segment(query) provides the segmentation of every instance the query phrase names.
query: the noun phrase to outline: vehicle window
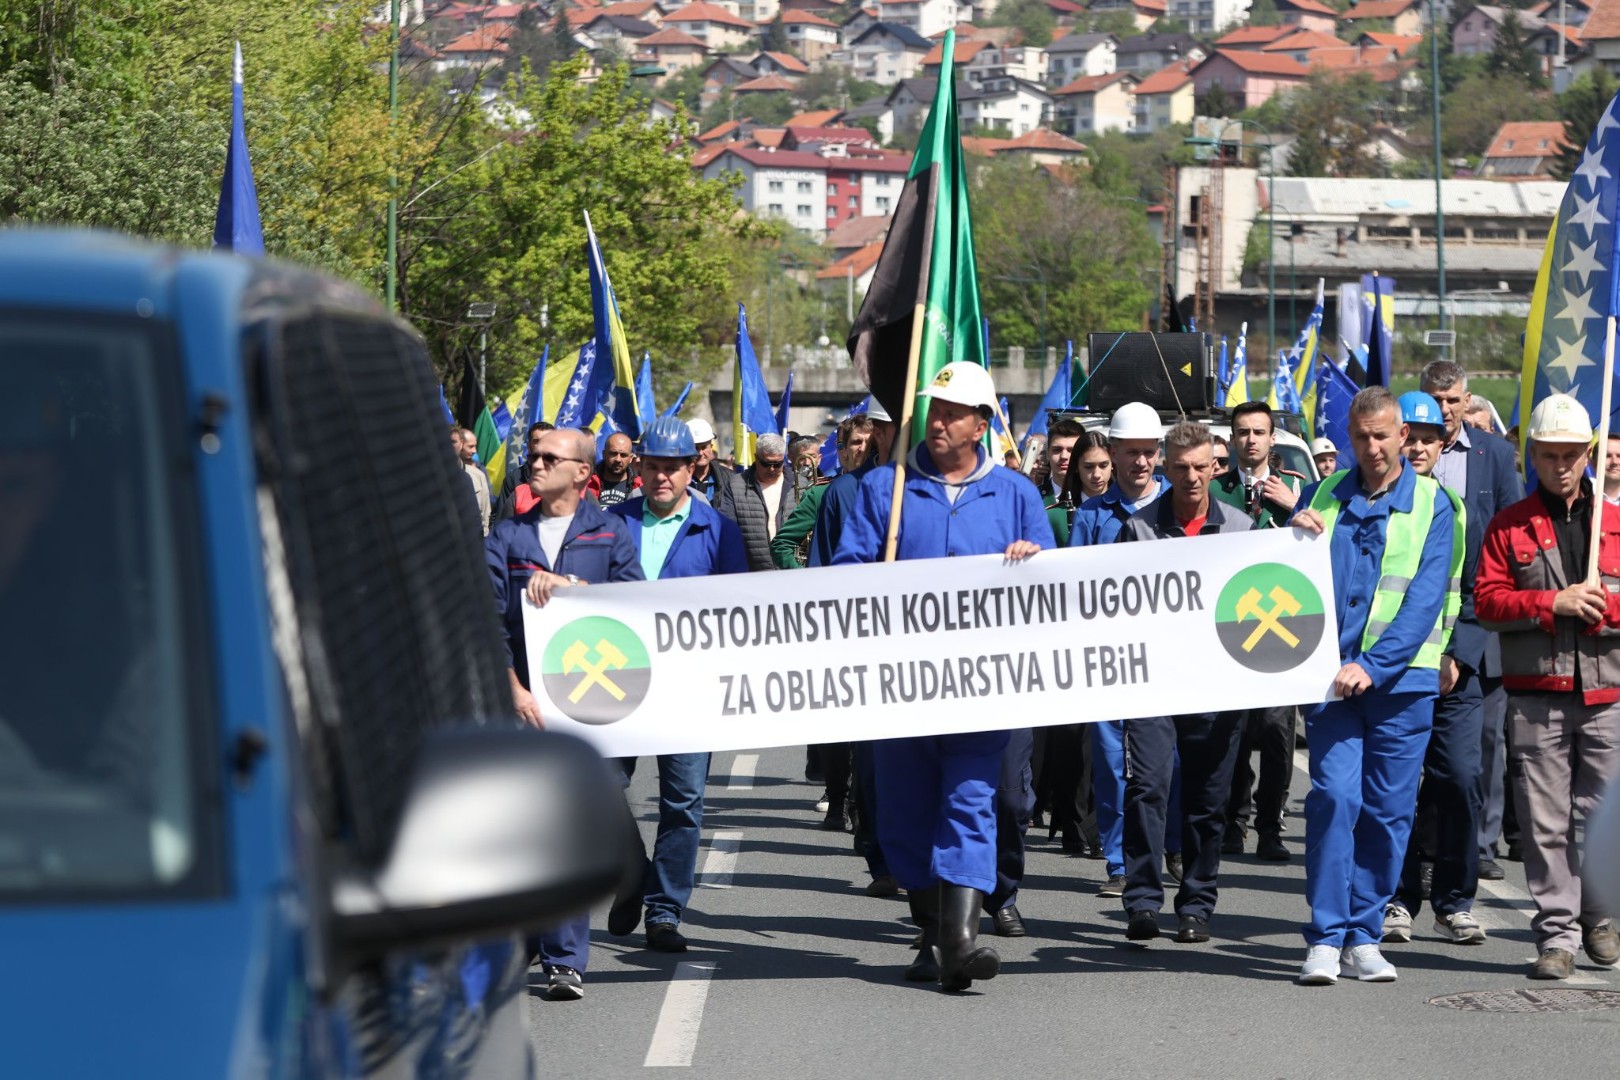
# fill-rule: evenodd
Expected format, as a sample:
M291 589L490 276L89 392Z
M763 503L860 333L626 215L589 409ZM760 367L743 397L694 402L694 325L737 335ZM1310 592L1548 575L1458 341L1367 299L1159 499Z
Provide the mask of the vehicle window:
M180 442L178 371L165 335L150 323L51 318L0 312L0 399L6 410L0 429L0 625L7 627L0 659L0 898L27 900L197 888L209 867L198 823L203 802L199 778L206 648L198 645L194 502Z
M1306 449L1290 444L1278 442L1275 446L1275 452L1280 456L1283 469L1300 475L1306 478L1308 482L1313 482L1319 478L1316 468Z

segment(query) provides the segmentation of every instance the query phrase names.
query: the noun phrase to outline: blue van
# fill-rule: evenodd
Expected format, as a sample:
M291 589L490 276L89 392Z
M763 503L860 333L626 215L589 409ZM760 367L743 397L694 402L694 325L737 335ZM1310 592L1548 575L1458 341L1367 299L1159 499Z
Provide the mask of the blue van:
M517 726L467 479L453 455L421 338L356 288L278 263L172 249L94 232L0 230L0 965L0 1075L10 1078L495 1077L531 1075L523 933L610 893L632 867L620 786L584 743Z

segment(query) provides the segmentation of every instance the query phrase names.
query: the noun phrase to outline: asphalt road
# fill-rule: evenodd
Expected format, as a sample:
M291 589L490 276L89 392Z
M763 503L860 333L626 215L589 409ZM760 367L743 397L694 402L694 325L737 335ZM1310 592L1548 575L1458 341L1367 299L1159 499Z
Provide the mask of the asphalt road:
M1491 935L1484 946L1460 947L1439 940L1428 912L1418 915L1413 943L1385 948L1401 973L1396 983L1304 988L1293 982L1303 955L1302 773L1295 771L1287 864L1260 863L1252 854L1226 857L1210 943L1128 945L1120 900L1096 897L1104 864L1063 855L1042 830L1031 834L1028 874L1019 904L1031 936L1007 941L980 931L1003 955L1001 977L958 996L904 982L899 974L911 957L905 900L867 898L865 864L850 851L850 836L822 832L813 804L821 788L804 781L802 747L715 755L711 768L699 882L682 928L692 945L684 956L646 952L640 932L619 940L605 934L605 908L596 912L584 1001L546 1002L540 969L531 970L531 1034L541 1077L634 1077L650 1067L685 1067L703 1077L1110 1077L1493 1077L1560 1080L1620 1075L1620 1010L1523 1013L1462 1011L1429 1004L1436 996L1484 991L1620 990L1620 974L1581 961L1569 983L1531 983L1523 974L1535 955L1521 866L1508 862L1506 882L1483 883L1476 913ZM656 769L643 768L629 793L650 843L656 818Z

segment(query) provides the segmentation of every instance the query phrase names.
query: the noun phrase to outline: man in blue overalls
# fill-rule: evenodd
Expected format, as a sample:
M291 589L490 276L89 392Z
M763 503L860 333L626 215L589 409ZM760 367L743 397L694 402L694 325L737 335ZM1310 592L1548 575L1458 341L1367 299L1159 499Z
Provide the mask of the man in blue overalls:
M1129 517L1157 500L1171 485L1155 472L1163 426L1155 409L1145 403L1133 402L1120 407L1112 416L1108 433L1113 479L1106 491L1083 502L1076 510L1070 534L1069 547L1114 543ZM1113 720L1089 724L1092 741L1093 786L1099 833L1107 876L1097 895L1104 897L1122 897L1126 886L1123 834L1126 763L1123 721ZM1175 881L1181 881L1181 831L1179 797L1179 775L1172 780L1165 836L1166 870Z
M905 971L908 981L939 981L946 990L961 990L999 973L1000 955L976 942L981 906L997 884L996 795L1007 731L885 739L874 746L880 842L893 874L908 893L913 918L924 933L918 957ZM919 395L928 402L925 440L908 455L897 550L900 559L997 554L1017 562L1055 543L1038 491L1022 476L992 461L981 445L997 400L989 372L972 362L947 364ZM832 561L836 564L874 562L882 557L897 469L883 464L863 478L857 507L847 520Z
M1398 973L1379 951L1385 908L1394 894L1415 812L1416 797L1438 692L1441 660L1458 607L1463 522L1445 488L1420 474L1400 455L1408 432L1393 394L1377 385L1359 392L1350 405L1348 427L1356 465L1306 489L1291 523L1312 533L1329 533L1341 667L1332 684L1334 699L1310 708L1305 722L1312 788L1306 798L1306 891L1312 917L1303 930L1308 949L1299 980L1306 985L1332 984L1342 975L1370 982L1394 981Z

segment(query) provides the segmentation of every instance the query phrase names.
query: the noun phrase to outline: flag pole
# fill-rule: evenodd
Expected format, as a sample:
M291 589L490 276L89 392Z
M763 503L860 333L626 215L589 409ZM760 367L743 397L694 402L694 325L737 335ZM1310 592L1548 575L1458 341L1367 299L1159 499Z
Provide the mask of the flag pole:
M1616 332L1616 317L1612 314L1606 319L1606 331L1600 413L1601 417L1596 444L1595 476L1593 497L1592 530L1589 546L1587 584L1601 587L1599 560L1605 502L1602 489L1604 470L1603 462L1611 426L1610 420Z
M916 385L924 325L924 303L917 303L914 308L903 399L893 452L896 468L887 530L882 561L895 561L903 493L906 474L905 462L910 448L911 429L916 397Z
M996 403L996 412L1013 452L1018 469L1022 470L1022 456L1017 449L1016 443L1013 437L1011 426L1007 414L1001 409L999 399Z

